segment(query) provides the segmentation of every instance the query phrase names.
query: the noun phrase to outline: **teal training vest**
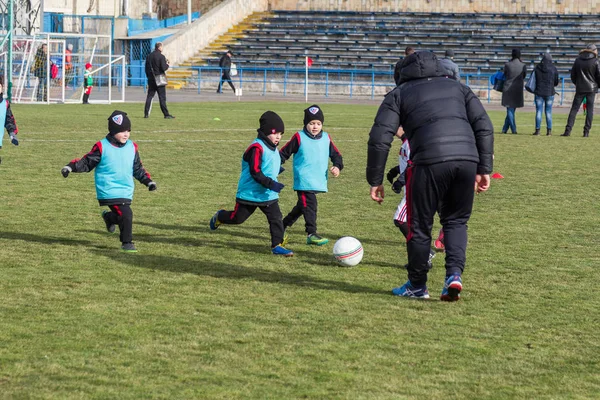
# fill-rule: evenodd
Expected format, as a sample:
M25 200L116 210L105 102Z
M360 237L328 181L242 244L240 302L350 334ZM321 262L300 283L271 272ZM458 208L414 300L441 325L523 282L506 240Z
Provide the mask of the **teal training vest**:
M133 200L134 187L133 168L135 156L135 148L132 141L128 140L124 146L119 148L113 145L106 138L99 142L102 144L102 150L100 163L95 167L95 179L97 199L102 200L122 198Z
M236 198L252 202L261 203L278 199L280 194L265 187L251 177L249 163L242 159L242 168L238 184L238 188ZM262 140L256 139L251 144L257 143L261 146L263 150L260 167L263 174L276 182L279 173L281 165L281 158L277 149L272 150L266 146Z
M1 149L3 143L2 142L4 137L4 133L5 131L4 126L6 121L7 107L7 101L8 100L4 99L3 100L0 104L0 120L2 124L2 134L0 137L0 147Z
M312 139L303 129L298 132L300 137L300 144L298 152L294 156L293 164L294 176L294 190L299 191L308 191L327 192L330 139L328 134L323 130L321 139Z

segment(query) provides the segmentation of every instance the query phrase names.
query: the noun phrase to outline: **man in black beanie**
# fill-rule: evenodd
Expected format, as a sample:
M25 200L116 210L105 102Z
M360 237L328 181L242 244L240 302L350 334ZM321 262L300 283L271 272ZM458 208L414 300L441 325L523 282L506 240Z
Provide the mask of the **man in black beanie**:
M150 191L156 190L157 186L143 166L139 154L137 144L129 140L131 128L131 122L124 111L115 110L108 118L108 128L109 132L104 139L96 143L88 153L81 158L72 160L60 171L66 179L71 172L78 173L89 172L95 169L95 182L97 198L101 206L108 206L111 211L103 210L102 215L107 231L111 233L115 232L115 225L119 226L120 232L121 250L130 253L137 252L132 236L132 227L133 213L130 206L132 202L134 187L133 177L148 187Z
M284 235L282 216L278 203L279 193L285 186L276 180L281 170L281 160L277 147L285 128L282 119L275 113L270 110L261 115L259 121L258 136L244 152L242 163L242 169L238 183L235 208L231 211L220 210L215 213L209 222L209 226L212 231L216 230L221 224L243 224L254 212L258 208L266 215L269 224L271 236L271 250L273 255L288 257L295 255L292 251L284 247L283 241Z
M445 57L438 60L445 69L448 77L452 78L460 82L460 75L459 68L454 61L454 50L449 49L445 51Z

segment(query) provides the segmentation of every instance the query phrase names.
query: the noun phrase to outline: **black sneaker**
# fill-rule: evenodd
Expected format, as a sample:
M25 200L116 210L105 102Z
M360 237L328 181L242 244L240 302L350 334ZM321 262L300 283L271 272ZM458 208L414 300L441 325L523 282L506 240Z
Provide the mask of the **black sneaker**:
M106 226L107 231L110 233L114 233L116 228L115 224L114 224L108 220L108 215L110 212L111 211L104 210L101 214Z
M130 253L136 253L137 251L135 245L131 242L128 243L123 243L121 247L121 251L123 252Z
M168 115L163 118L167 119L174 119L176 118L172 115Z

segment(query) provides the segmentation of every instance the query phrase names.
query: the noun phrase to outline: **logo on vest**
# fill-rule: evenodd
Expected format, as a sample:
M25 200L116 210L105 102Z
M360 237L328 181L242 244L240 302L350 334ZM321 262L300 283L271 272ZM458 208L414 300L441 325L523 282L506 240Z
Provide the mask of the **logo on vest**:
M275 134L276 133L276 129L273 128L271 131L272 134Z
M310 107L308 110L310 113L314 115L318 113L319 112L319 108L317 107Z
M112 119L117 125L121 125L123 121L123 115L121 114L120 114L113 116Z

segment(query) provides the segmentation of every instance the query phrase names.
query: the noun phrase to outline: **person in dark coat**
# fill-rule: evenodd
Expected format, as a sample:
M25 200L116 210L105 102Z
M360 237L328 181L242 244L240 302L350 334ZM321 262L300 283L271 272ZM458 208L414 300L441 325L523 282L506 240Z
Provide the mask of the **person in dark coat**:
M578 57L575 61L571 71L571 79L576 87L575 96L574 96L565 131L561 136L570 136L578 111L584 99L586 99L587 111L583 134L584 137L588 137L592 126L594 109L595 96L598 90L600 83L600 62L598 59L598 52L595 44L588 44L585 49L581 51Z
M217 93L222 94L222 85L224 81L228 83L232 89L234 93L236 89L231 79L231 63L232 65L231 59L232 53L228 50L221 58L219 62L219 67L221 68L222 74L220 81L218 86Z
M447 71L447 75L455 80L460 81L460 71L458 65L454 61L454 51L450 49L445 51L445 57L439 60L440 62Z
M542 58L541 62L534 68L535 79L536 83L534 92L535 98L536 113L535 122L535 131L533 135L539 135L541 126L542 116L542 109L545 108L546 121L547 127L547 136L550 136L552 131L552 111L555 89L559 82L559 75L557 69L553 64L551 54L545 53Z
M38 84L36 94L36 100L39 102L47 102L47 75L48 71L47 64L47 44L42 44L38 49L34 57L34 60L32 68L33 75L38 78Z
M408 56L414 53L415 53L415 49L413 47L409 46L405 48L405 57L398 61L395 66L394 71L394 81L396 85L396 87L399 83L400 76L400 72L403 60Z
M407 216L408 228L407 242L408 262L408 283L391 291L394 295L424 299L430 297L426 286L428 270L432 267L428 264L432 237L431 233L434 215L438 210L445 235L446 265L446 278L440 298L445 301L455 301L459 299L462 288L462 273L466 262L467 228L473 205L475 183L478 192L486 191L490 185L490 175L493 164L493 125L482 104L469 87L455 80L446 78L446 71L432 52L418 52L407 57L400 72L400 85L387 94L379 109L369 135L366 175L372 200L381 203L384 198L383 178L387 160L393 139L401 125L404 130L411 149L410 164L406 171Z
M502 133L507 134L509 127L513 134L517 134L517 130L515 118L515 110L524 106L524 95L523 91L524 85L524 81L527 71L526 65L520 60L521 54L520 49L512 49L512 60L504 65L504 69L505 81L502 96L502 106L507 107L507 114L504 125L502 129Z
M145 64L145 71L148 83L148 87L144 113L144 118L149 118L153 99L156 93L158 93L160 107L165 119L173 119L175 117L169 113L166 102L166 86L157 84L155 76L165 74L169 68L169 64L165 57L162 53L163 45L160 41L155 44L155 50L148 55Z

